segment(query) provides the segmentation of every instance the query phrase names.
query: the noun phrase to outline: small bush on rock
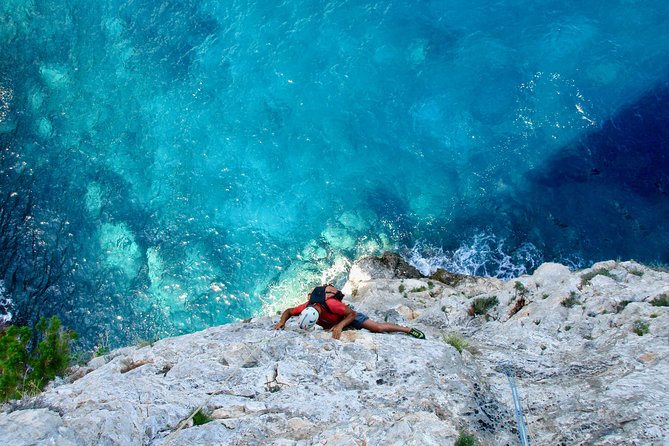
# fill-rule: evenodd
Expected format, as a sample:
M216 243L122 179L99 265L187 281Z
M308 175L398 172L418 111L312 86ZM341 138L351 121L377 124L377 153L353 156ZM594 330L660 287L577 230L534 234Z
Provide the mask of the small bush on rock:
M666 294L664 294L653 299L650 302L651 305L656 307L665 306L669 306L669 294L664 293Z
M452 346L460 353L468 347L468 343L461 337L455 333L451 333L444 337L444 341L448 344Z
M639 336L642 336L649 333L649 324L643 321L639 320L638 320L634 322L633 327L633 332Z
M477 443L474 436L467 433L463 431L461 431L454 445L455 446L475 446L478 444Z
M481 315L486 314L489 309L495 306L499 303L496 296L489 297L483 297L474 299L468 313L472 316L477 315Z
M581 303L578 299L576 293L572 291L570 294L571 295L563 300L562 299L561 305L567 308L571 308L575 305L581 305Z
M193 425L198 426L203 425L212 421L212 418L205 413L202 409L199 409L193 416Z

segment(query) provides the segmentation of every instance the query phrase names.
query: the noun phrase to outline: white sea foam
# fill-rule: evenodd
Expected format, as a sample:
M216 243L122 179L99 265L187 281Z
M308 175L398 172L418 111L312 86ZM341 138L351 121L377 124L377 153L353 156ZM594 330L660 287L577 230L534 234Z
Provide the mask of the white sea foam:
M572 271L586 268L590 265L594 263L594 259L589 261L585 259L580 255L576 253L572 253L565 256L558 257L557 262L562 264L568 267Z
M10 89L0 85L0 122L5 121L9 115L10 109L10 105L13 98L13 91Z
M408 261L418 269L422 274L430 275L440 268L456 273L506 279L516 277L531 272L542 263L542 254L532 243L525 243L514 249L505 248L505 241L490 234L480 233L463 242L457 249L451 251L420 242L403 252Z
M4 282L0 280L0 324L10 323L13 316L11 310L13 306L13 302L6 294L6 289L4 285Z

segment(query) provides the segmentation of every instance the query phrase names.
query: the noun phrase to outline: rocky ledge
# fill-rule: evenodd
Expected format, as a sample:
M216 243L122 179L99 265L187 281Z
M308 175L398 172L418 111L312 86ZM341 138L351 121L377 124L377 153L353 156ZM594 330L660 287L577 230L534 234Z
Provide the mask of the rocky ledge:
M559 264L544 263L534 274L509 281L453 275L440 270L431 278L422 277L394 256L359 260L352 269L345 289L348 302L375 319L419 327L429 337L424 342L402 334L376 334L364 331L346 331L339 342L322 330L303 332L290 320L285 331L272 331L274 317L217 327L189 335L161 340L150 346L124 348L95 359L37 397L5 405L0 415L0 438L10 445L56 444L61 445L453 445L460 432L469 432L482 444L520 445L511 382L515 383L532 445L659 445L669 443L669 273L631 262L601 262L586 270L574 272ZM198 409L208 417L191 417Z

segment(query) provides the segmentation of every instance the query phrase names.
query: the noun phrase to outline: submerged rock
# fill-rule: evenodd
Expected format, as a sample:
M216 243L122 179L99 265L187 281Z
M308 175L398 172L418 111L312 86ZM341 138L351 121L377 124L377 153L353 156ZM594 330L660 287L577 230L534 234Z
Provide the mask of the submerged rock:
M52 386L40 396L6 405L0 416L0 436L9 444L206 445L210 444L343 445L452 445L461 430L475 435L482 444L509 445L520 443L508 373L516 382L532 444L579 444L608 445L663 444L669 436L669 307L669 274L631 262L606 262L576 273L558 264L543 264L534 274L506 282L495 279L467 277L452 282L416 277L399 261L367 258L355 263L347 287L356 291L349 301L378 322L387 319L424 330L428 338L423 341L401 334L376 334L365 331L345 331L340 342L323 330L301 331L292 320L284 331L272 331L273 319L261 318L155 342L152 346L123 348L91 362L70 378L71 383ZM198 409L208 417L191 417Z

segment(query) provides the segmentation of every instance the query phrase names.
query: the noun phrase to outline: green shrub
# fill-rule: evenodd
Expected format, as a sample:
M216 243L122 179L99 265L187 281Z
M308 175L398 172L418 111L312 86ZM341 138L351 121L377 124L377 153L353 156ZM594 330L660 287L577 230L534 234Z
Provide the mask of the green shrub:
M20 389L22 389L27 378L27 366L29 363L29 356L27 347L32 337L32 333L28 327L22 327L10 326L4 334L0 335L0 401L4 401L20 397Z
M469 314L473 316L486 314L489 309L495 306L499 303L496 296L492 296L488 297L475 298L469 310Z
M36 342L30 351L29 347L33 338L33 332L27 327L10 326L0 337L0 401L19 398L26 393L36 393L42 390L51 380L65 372L71 360L70 343L78 337L74 331L66 331L62 329L59 319L54 316L48 321L43 317L35 327L37 331Z
M568 308L572 308L575 305L581 305L581 302L578 300L577 295L573 290L570 294L570 296L562 300L561 305Z
M201 409L199 409L193 416L193 423L196 427L197 426L203 425L212 421L212 418L208 415Z
M94 357L98 357L107 355L111 351L107 347L103 345L100 345L95 348L93 355Z
M415 288L414 287L411 291L412 293L421 292L427 291L427 287L423 286Z
M476 441L474 436L467 433L463 431L461 431L454 445L455 446L476 446Z
M46 318L41 318L40 322L35 326L41 339L37 346L33 356L32 365L35 379L38 379L43 382L42 387L57 376L64 374L68 367L71 358L70 345L72 341L76 340L78 336L76 332L62 329L60 320L54 315L47 324Z
M404 284L400 284L398 289L400 293L404 293L404 292L406 288Z
M452 346L460 353L468 347L468 343L461 337L455 333L451 333L444 337L444 341L448 344Z
M639 320L638 320L634 322L632 331L639 336L642 336L649 333L650 329L649 328L649 324L643 321Z
M650 301L651 305L656 307L665 306L669 306L669 294L666 293L662 295L657 297Z

